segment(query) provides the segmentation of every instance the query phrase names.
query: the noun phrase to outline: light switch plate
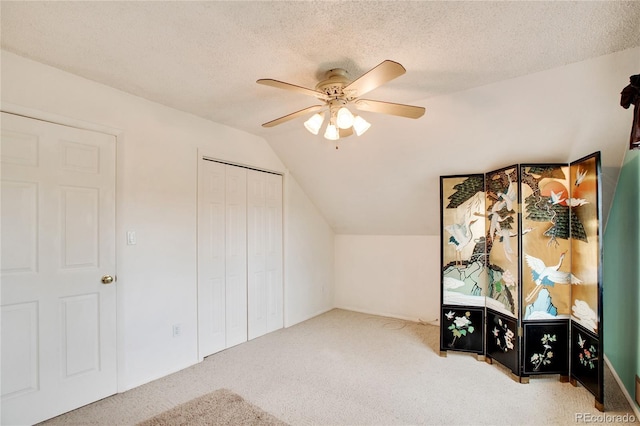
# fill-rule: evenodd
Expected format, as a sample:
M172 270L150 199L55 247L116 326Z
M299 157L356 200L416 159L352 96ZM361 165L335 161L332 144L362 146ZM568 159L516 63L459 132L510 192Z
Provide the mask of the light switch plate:
M136 243L136 235L135 231L127 231L127 245L135 245Z

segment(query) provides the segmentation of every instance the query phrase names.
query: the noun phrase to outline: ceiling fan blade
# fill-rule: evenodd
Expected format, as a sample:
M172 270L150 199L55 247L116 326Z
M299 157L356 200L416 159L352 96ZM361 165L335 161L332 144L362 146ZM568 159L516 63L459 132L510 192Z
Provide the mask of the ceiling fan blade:
M424 107L415 106L386 102L364 99L355 100L355 107L359 110L381 113L416 119L424 115L425 111Z
M314 112L324 109L325 105L314 105L276 119L263 124L261 125L264 127L273 127L280 124L301 116Z
M307 95L314 96L320 99L324 100L328 99L325 93L288 83L272 79L260 79L256 81L259 85L260 84L277 88L294 91Z
M394 79L405 73L406 69L399 63L390 60L386 60L381 63L351 83L347 86L343 88L343 92L352 98L358 97L380 86L385 83Z

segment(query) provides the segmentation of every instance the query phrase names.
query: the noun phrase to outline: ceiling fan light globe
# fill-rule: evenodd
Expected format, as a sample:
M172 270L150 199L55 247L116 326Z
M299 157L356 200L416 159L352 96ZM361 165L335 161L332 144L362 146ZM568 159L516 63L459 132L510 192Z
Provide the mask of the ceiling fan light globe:
M356 116L353 121L353 128L357 136L361 135L368 130L371 126L372 125L360 116Z
M310 132L315 135L317 135L324 120L324 115L319 113L316 113L310 118L306 121L304 123L305 128Z
M338 127L342 129L346 129L350 128L353 124L354 120L354 116L349 110L349 109L345 107L341 107L338 111L336 117L336 123Z
M326 129L324 136L326 139L331 140L338 140L339 138L339 132L337 127L333 124L329 124Z

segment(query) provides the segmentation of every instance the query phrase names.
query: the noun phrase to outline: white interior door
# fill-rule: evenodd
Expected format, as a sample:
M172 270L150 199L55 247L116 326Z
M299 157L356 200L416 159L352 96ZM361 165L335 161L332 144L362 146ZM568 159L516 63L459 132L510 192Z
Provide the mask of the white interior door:
M226 346L230 347L247 341L247 225L246 218L247 202L246 198L247 170L241 167L225 165L226 171L226 263Z
M249 170L247 181L248 190L247 197L247 229L248 269L248 340L267 334L267 282L266 259L266 179L267 173Z
M248 338L252 339L283 327L283 296L282 259L282 176L264 172L248 170L248 224L247 228L248 254Z
M246 190L247 182L247 169L202 159L199 163L198 218L198 304L199 356L203 358L228 347L247 341L247 212Z
M225 218L226 181L225 177L226 169L224 164L200 159L199 170L198 201L198 325L199 357L203 358L226 348L226 294L225 283L226 279Z
M266 323L266 333L282 328L284 323L283 310L283 213L282 175L265 174L265 212L266 216L265 237L265 264L267 292L265 301L267 314Z
M2 424L32 424L116 393L116 283L104 285L101 281L102 276L115 276L115 137L107 135L2 113L1 159L2 175L1 331L1 384Z

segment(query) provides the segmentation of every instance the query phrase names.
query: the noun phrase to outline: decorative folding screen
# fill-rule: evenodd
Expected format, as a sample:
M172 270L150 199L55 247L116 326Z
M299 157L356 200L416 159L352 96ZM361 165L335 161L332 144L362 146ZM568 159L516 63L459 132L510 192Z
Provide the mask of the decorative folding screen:
M441 201L442 270L441 353L451 350L472 352L508 367L519 381L537 374L560 374L561 380L581 384L595 395L597 409L603 409L602 317L600 214L600 156L598 152L570 164L526 164L510 166L484 174L444 176L440 179Z

